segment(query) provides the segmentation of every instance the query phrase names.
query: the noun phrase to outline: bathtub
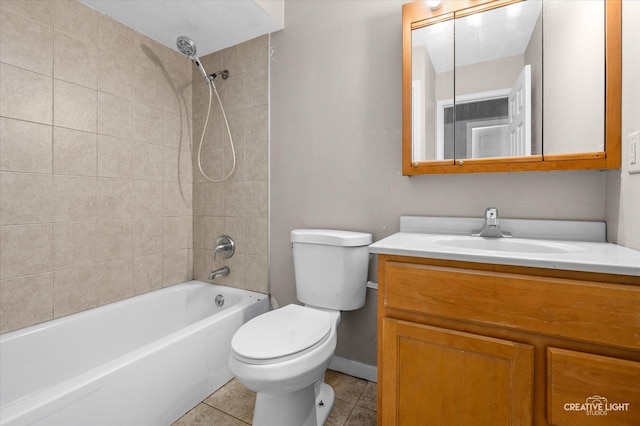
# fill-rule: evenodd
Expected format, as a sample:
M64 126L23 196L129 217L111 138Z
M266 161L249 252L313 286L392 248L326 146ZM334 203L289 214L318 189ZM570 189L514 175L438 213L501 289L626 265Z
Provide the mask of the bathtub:
M189 281L111 304L0 335L0 425L169 425L233 377L227 365L232 335L243 323L269 309L268 297L263 294L194 281ZM225 297L223 307L216 307L217 295Z

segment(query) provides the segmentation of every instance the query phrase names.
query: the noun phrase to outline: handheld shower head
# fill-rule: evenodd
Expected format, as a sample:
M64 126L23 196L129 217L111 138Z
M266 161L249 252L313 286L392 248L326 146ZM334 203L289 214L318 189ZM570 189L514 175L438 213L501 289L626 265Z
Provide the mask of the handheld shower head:
M199 70L207 83L211 85L211 81L203 67L196 53L196 46L192 39L186 36L179 36L176 40L176 44L180 52L190 58Z
M179 36L176 41L177 46L180 52L189 57L196 56L196 46L192 39L186 36Z

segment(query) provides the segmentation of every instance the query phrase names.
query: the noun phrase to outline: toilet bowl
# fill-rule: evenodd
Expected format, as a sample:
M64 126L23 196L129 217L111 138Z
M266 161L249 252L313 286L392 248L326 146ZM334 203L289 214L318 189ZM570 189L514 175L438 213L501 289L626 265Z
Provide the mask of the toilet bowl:
M292 304L257 317L247 323L233 337L231 354L229 364L231 369L242 384L257 393L253 425L323 425L333 404L333 390L323 382L324 374L335 351L340 313L320 310Z
M337 328L340 321L340 311L358 309L363 306L365 297L369 254L367 247L372 241L372 234L344 231L305 229L291 232L298 301L304 302L304 306L292 304L256 317L240 327L232 339L229 366L239 382L257 393L253 419L254 426L312 426L323 425L328 417L335 399L333 389L324 382L324 374L335 351L337 340Z

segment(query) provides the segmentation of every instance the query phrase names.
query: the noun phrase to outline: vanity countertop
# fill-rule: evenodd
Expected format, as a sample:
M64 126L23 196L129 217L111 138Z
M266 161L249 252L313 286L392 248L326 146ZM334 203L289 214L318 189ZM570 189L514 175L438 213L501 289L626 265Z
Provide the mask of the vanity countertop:
M373 253L485 263L614 274L640 276L640 251L631 249L604 241L604 224L600 222L592 222L504 220L504 230L513 229L514 238L495 238L471 237L468 230L483 224L476 219L430 218L402 217L400 231L369 246L369 251ZM547 230L552 229L553 235L560 238L532 238L538 225ZM518 238L520 234L527 238Z

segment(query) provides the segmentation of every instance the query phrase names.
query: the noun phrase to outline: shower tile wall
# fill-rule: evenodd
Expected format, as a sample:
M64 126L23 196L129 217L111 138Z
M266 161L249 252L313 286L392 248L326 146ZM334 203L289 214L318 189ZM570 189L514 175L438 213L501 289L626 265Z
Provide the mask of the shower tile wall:
M269 63L269 36L262 36L252 40L200 58L208 74L228 68L230 76L226 81L219 77L215 81L227 115L237 155L237 169L228 181L221 183L209 183L200 174L197 163L197 150L207 111L209 91L198 70L193 69L193 97L194 205L194 279L207 280L210 269L228 265L232 271L228 277L217 279L216 283L267 293L269 289L268 276L268 89ZM225 176L231 168L232 154L226 129L220 108L214 93L212 103L212 110L201 156L204 172L215 180ZM237 242L236 254L229 259L212 261L216 236L227 233Z
M76 1L57 0L51 1L0 0L0 332L12 330L190 279L192 275L192 215L191 92L192 64L186 58ZM234 185L248 185L243 193L263 196L256 183L235 182L219 190L231 191ZM244 221L230 221L232 235L239 228L244 229ZM234 123L245 117L236 110L231 116ZM226 208L234 210L232 200Z

